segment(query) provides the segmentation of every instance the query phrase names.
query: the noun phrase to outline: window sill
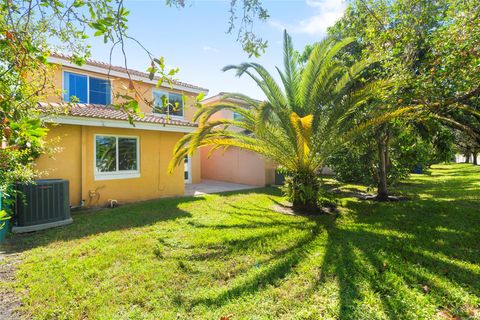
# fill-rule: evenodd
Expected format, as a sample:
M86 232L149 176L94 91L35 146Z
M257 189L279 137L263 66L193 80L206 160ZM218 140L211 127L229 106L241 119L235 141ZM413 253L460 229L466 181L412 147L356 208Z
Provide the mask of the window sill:
M96 174L94 175L94 179L95 181L102 180L110 180L127 179L138 178L140 177L140 173L116 173L114 174Z
M170 115L169 117L174 120L184 120L184 116L172 115ZM167 114L160 113L156 113L154 112L152 113L154 116L161 117L165 117L165 118L169 116Z

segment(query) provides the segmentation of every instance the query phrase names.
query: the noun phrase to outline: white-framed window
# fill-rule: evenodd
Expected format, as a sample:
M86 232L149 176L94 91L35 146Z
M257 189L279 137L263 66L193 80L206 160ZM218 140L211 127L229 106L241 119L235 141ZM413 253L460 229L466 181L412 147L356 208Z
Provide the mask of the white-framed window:
M177 117L184 117L184 99L182 94L175 93L164 91L157 89L152 90L154 106L153 111L155 113L164 114Z
M140 160L139 138L136 136L129 136L96 134L94 137L94 166L95 180L121 179L130 178L135 178L140 176Z
M109 80L76 73L68 71L63 71L63 101L68 102L73 101L81 103L87 103L105 105L111 104L112 98L111 82Z

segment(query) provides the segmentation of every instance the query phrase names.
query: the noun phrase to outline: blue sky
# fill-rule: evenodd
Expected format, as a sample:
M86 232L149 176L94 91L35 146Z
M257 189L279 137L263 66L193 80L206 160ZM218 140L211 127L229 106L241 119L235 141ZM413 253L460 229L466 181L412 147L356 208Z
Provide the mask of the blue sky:
M240 92L262 100L263 94L247 76L240 78L235 77L234 72L222 72L221 68L229 64L236 64L247 61L255 61L261 63L272 72L275 65L282 66L282 44L283 29L286 28L292 36L296 49L301 50L307 45L324 38L326 28L342 15L345 5L344 0L272 0L262 2L271 16L267 23L256 22L255 27L257 34L270 42L265 54L260 59L250 58L242 50L240 44L235 41L235 35L227 34L229 1L213 0L189 0L187 8L170 8L165 6L163 0L126 0L125 5L131 12L129 20L129 33L156 55L165 57L167 65L180 68L180 72L176 77L181 81L201 86L210 89L209 97L223 91ZM148 66L148 59L144 52L134 42L128 42L127 47L128 67L144 71ZM110 45L105 45L100 39L91 39L93 59L107 62ZM113 59L113 64L122 65L123 59L118 50Z

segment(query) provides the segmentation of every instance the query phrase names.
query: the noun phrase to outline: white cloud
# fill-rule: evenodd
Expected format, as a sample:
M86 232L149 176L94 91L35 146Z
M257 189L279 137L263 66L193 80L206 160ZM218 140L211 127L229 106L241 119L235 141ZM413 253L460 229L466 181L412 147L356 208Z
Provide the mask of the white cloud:
M213 47L206 45L204 45L203 48L203 50L207 52L211 52L215 53L219 52L219 50Z
M274 21L276 20L269 21L269 25L280 30L286 29L290 32L295 33L300 33L314 35L324 34L328 27L332 26L343 14L347 3L343 0L306 0L306 5L312 8L314 8L315 14L306 19L301 20L294 24L285 24L279 21Z
M270 19L266 21L270 26L276 29L283 30L287 28L287 26L279 21Z
M320 0L306 0L306 4L311 7L320 7L322 6L322 2L324 1Z

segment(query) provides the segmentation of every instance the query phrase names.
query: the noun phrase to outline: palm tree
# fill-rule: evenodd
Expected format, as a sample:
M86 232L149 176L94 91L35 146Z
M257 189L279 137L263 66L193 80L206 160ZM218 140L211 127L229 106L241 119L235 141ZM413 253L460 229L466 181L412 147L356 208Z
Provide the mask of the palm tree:
M277 69L281 82L277 83L270 73L262 66L256 63L247 63L226 66L223 70L235 70L237 76L247 75L260 87L268 100L260 102L242 94L228 94L219 103L205 107L200 107L193 120L199 122L199 128L193 133L185 135L176 145L173 158L169 167L170 171L182 163L185 155L193 153L198 147L209 146L214 150L234 147L252 151L262 155L280 165L286 173L286 194L294 208L306 209L317 208L317 201L320 188L318 173L332 149L340 143L347 114L361 104L365 103L379 87L379 83L363 83L359 79L365 69L371 65L372 61L360 61L348 68L335 56L354 40L348 39L338 42L327 39L315 45L305 66L301 68L297 62L297 56L293 48L291 37L284 31L284 70ZM212 115L226 108L243 116L238 119L210 120ZM230 97L239 100L251 107L245 108L226 102ZM231 126L240 128L245 131L229 130Z

